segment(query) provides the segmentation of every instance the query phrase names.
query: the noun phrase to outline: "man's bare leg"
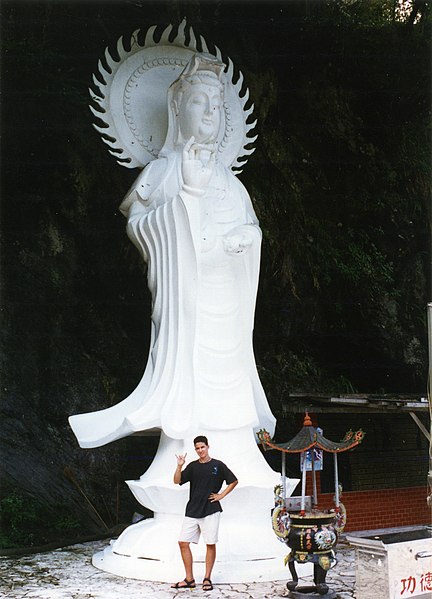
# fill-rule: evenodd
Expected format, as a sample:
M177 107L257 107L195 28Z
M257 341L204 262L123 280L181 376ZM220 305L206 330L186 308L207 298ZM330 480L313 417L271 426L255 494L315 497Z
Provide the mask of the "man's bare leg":
M204 590L211 590L212 586L210 580L211 582L211 576L213 568L216 558L216 544L206 544L206 570L204 579L203 584Z
M194 582L193 571L193 558L192 553L190 549L190 542L179 541L179 546L183 563L185 570L185 580L189 582L189 583ZM182 581L177 584L174 588L187 588L187 583Z

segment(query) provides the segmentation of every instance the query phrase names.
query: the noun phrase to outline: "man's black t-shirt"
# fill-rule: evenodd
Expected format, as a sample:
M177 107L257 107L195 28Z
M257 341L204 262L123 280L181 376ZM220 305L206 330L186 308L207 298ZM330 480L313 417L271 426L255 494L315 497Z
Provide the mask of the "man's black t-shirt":
M237 480L236 476L232 472L222 461L212 458L209 462L201 463L197 460L190 463L181 473L181 485L190 481L190 487L189 502L187 503L185 515L194 518L202 518L222 510L220 502L210 502L209 497L210 493L218 493L224 481L229 485Z

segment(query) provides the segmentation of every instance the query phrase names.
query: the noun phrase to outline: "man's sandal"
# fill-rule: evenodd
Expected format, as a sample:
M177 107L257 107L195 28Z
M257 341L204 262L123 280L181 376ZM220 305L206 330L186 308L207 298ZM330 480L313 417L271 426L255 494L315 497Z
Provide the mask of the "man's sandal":
M203 581L202 590L205 591L209 591L213 590L213 585L210 579L208 578L204 578Z
M191 589L196 588L196 584L194 579L193 578L190 582L185 578L184 580L176 583L171 586L171 588L178 589Z

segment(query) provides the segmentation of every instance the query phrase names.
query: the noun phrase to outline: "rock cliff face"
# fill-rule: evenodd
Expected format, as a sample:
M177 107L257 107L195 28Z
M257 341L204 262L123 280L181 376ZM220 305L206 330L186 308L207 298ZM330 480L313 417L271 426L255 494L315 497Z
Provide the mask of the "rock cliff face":
M80 450L66 422L70 414L99 409L118 402L134 388L144 369L148 342L149 301L144 272L137 253L126 237L124 219L116 209L137 173L118 166L92 128L87 89L106 45L114 46L120 36L156 24L178 23L185 15L196 31L219 46L243 71L256 106L260 138L242 177L251 194L264 232L262 271L256 322L256 352L263 382L276 414L287 390L423 391L426 378L425 305L427 301L429 142L424 132L429 104L428 25L425 14L414 27L374 14L347 13L341 3L281 3L181 2L13 2L2 2L3 93L2 200L2 419L0 438L3 468L0 498L6 545L44 542L55 538L100 533L144 509L135 504L123 481L140 476L150 462L158 440L136 436L96 450Z

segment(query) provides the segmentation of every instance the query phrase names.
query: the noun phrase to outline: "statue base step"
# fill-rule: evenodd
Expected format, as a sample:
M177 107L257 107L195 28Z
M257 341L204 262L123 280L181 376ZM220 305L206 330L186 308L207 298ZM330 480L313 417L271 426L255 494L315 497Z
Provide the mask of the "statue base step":
M152 518L131 526L121 534L129 537L129 542L113 540L110 545L93 556L92 562L95 567L116 575L134 579L174 583L184 578L185 573L178 546L177 537L178 522L175 516ZM217 556L212 576L213 583L263 582L279 580L285 581L291 578L289 570L284 564L284 559L289 550L285 545L279 542L274 534L270 524L264 527L253 525L253 521L246 527L237 525L223 516L220 528L220 537L217 546ZM194 559L194 576L197 581L201 581L205 572L205 544L201 541L196 545L190 544ZM313 570L312 565L306 564L302 570L302 576L312 575ZM129 547L129 554L123 553L125 547Z

